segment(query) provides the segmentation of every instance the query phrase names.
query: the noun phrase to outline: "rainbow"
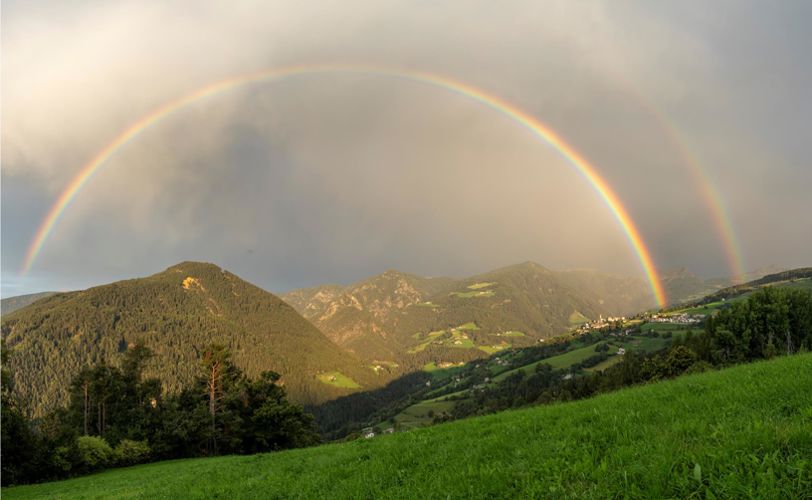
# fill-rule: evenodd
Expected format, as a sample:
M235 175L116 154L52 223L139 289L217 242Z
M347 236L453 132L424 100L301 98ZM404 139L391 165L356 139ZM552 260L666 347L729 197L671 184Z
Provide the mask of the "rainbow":
M614 78L630 95L656 122L666 138L678 154L680 163L687 168L693 183L697 189L716 229L716 234L720 241L731 276L735 280L743 280L746 274L743 253L721 194L702 165L690 151L675 124L664 115L647 95L641 91L639 85L624 73L618 72L611 72Z
M419 71L371 66L345 65L300 65L254 72L229 78L200 88L180 98L162 105L134 122L92 158L68 184L51 207L37 231L27 251L21 274L25 275L29 271L61 216L82 189L116 152L139 136L143 132L170 115L195 102L252 82L271 82L297 75L333 73L356 73L392 77L434 86L471 99L509 118L555 148L589 183L603 200L625 233L630 244L637 256L658 305L662 307L668 302L650 252L634 222L616 194L590 163L551 128L515 106L500 98L470 85L442 76Z
M686 166L695 185L698 189L704 204L710 214L725 255L733 281L741 281L745 279L746 273L742 252L732 223L721 195L697 159L692 155L677 131L659 111L646 99L641 99L642 103L659 123L667 138L679 155L681 163Z

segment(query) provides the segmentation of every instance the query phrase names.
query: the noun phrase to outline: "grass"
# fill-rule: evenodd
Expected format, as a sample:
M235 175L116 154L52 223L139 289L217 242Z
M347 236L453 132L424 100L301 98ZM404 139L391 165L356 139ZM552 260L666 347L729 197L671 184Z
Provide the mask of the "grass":
M470 349L476 347L473 341L464 332L470 330L479 330L479 328L473 321L459 326L450 330L443 330L430 332L426 335L427 339L407 350L408 353L415 354L423 351L432 344L440 345L444 347Z
M676 312L689 314L694 315L702 314L707 316L712 314L727 302L721 301L716 301L700 306L683 309Z
M495 296L495 292L491 290L472 290L474 291L462 292L451 292L450 295L460 298L491 297Z
M618 355L614 355L596 365L592 367L586 369L586 371L591 372L602 371L622 361L623 356Z
M6 499L43 498L413 498L418 499L479 498L812 498L812 353L757 363L619 391L587 400L506 412L372 439L269 454L170 461L115 470L60 482L2 489Z
M800 279L787 282L782 286L794 289L800 289L805 290L812 291L812 278L803 278L805 279Z
M503 350L511 347L511 344L505 342L495 345L487 345L477 346L477 348L488 354L493 354Z
M584 360L597 353L595 350L596 345L607 342L600 342L583 347L571 350L562 354L540 360L521 367L506 371L493 378L493 382L498 382L519 371L526 371L535 369L536 365L544 363L551 365L555 369L562 369Z
M672 323L644 323L640 328L642 332L657 331L657 332L681 330L691 329L692 328L699 331L704 329L702 325L698 324L689 324L691 325Z
M347 388L354 389L362 387L352 379L337 371L332 371L316 375L318 380L326 384L342 388Z
M590 320L578 311L575 311L569 315L569 325L579 325L590 322Z
M484 288L488 288L492 286L498 284L495 282L479 282L468 286L467 288L471 290L479 290Z
M376 373L378 373L382 370L386 369L391 370L399 367L397 363L389 361L383 361L373 360L373 364L368 366Z
M395 368L399 367L398 363L392 361L378 360L373 360L373 363L379 365L390 368Z
M531 371L539 364L546 363L556 370L565 369L590 357L597 354L595 350L596 346L609 343L610 347L610 352L614 352L620 347L648 352L652 352L664 348L672 340L655 337L639 337L631 336L609 341L603 341L576 348L561 354L530 363L520 367L502 372L493 378L493 382L498 382L519 371ZM607 363L605 361L600 364Z
M395 420L401 429L413 429L419 427L424 427L432 424L434 417L444 412L449 412L456 402L452 401L445 401L441 399L420 402L407 408L402 412L395 416Z
M523 332L519 331L507 331L505 332L493 334L494 335L501 337L523 337L527 335Z

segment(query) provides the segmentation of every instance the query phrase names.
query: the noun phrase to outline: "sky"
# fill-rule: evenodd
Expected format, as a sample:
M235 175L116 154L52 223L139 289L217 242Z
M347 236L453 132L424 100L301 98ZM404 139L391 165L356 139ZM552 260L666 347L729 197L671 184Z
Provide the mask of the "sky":
M590 268L624 275L642 275L641 266L623 231L595 190L557 150L503 115L474 100L431 85L388 76L347 72L301 75L277 81L244 85L193 103L152 126L113 155L64 211L27 274L21 271L27 250L52 204L85 164L138 118L205 85L254 71L297 65L367 65L444 75L499 96L550 127L586 158L615 191L639 229L658 269L686 268L704 276L729 276L735 268L718 222L702 193L715 193L745 270L774 265L788 268L812 265L812 168L808 152L812 115L811 3L806 1L605 1L380 1L4 1L2 7L1 296L48 290L68 290L155 273L186 259L215 263L272 292L324 283L350 283L391 268L424 275L464 276L528 260L553 268Z

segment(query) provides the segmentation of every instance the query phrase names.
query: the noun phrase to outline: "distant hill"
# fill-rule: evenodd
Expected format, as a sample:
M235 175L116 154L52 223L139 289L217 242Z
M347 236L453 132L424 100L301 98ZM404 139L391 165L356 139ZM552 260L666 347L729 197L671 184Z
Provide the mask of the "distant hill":
M664 271L659 274L671 306L691 303L738 283L749 282L759 279L763 277L785 271L785 268L777 266L767 266L747 273L736 278L723 277L719 278L704 278L697 275L684 268Z
M529 262L462 279L421 277L396 271L389 271L346 287L331 285L292 291L282 297L334 341L386 371L395 365L406 371L412 371L430 363L457 363L489 355L505 348L533 345L543 339L564 333L573 325L603 316L629 314L655 305L646 283L639 279L618 277L591 271L552 271L536 263Z
M18 391L35 414L66 402L67 384L85 364L115 363L120 353L136 342L145 343L155 354L147 374L161 377L168 390L177 390L189 384L195 375L201 349L213 341L229 346L237 365L254 377L266 369L279 372L292 400L302 403L316 403L383 383L383 377L334 344L292 308L277 297L211 264L184 262L147 278L128 280L75 292L55 294L3 317L2 334L13 354L9 363Z
M0 315L5 315L29 305L39 300L56 294L58 292L42 292L38 293L30 294L6 298L0 300Z
M727 287L711 294L709 294L694 302L693 305L702 305L744 296L762 287L769 286L794 287L801 288L812 289L812 267L781 271L777 273L763 276L748 282Z

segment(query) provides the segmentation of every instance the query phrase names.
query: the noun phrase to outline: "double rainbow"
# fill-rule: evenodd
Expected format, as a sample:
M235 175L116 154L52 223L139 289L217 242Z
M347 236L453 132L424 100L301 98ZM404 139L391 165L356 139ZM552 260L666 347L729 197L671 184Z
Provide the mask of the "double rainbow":
M603 200L623 230L640 263L657 303L661 307L667 303L663 287L656 270L651 254L629 214L614 191L589 162L552 129L534 117L502 99L483 90L447 77L418 71L372 66L342 65L302 65L260 71L230 78L202 87L176 100L166 103L133 123L93 157L68 184L50 209L35 235L26 254L21 275L29 271L61 216L82 189L116 152L135 139L143 132L170 115L193 103L248 83L277 81L295 75L335 73L351 73L393 77L434 86L471 99L504 115L553 147L586 179Z

